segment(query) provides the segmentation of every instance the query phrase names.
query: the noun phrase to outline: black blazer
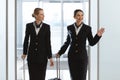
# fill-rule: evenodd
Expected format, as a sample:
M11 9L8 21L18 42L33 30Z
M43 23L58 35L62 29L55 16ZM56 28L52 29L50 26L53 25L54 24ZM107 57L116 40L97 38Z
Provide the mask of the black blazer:
M67 27L68 33L66 41L61 48L58 53L60 55L64 53L68 47L70 43L70 46L68 54L68 58L72 58L70 57L74 58L79 57L77 58L82 58L86 59L87 57L86 42L87 38L88 39L89 45L93 46L94 45L98 42L100 38L97 34L93 37L91 30L91 27L83 23L83 25L80 30L77 36L76 34L74 24L70 25Z
M28 62L34 62L32 63L36 62L40 63L38 62L43 62L47 60L47 59L52 57L51 45L50 34L50 26L48 24L44 23L42 25L42 27L41 27L39 32L37 36L36 34L35 27L33 24L34 23L30 23L26 24L26 29L24 41L23 48L23 54L27 54L28 56L27 58Z

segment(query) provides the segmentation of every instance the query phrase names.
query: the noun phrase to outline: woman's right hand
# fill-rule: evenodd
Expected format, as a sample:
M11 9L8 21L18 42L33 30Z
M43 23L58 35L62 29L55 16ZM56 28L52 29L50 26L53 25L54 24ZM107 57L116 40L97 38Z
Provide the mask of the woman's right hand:
M26 57L26 55L24 54L20 57L24 60Z
M56 57L57 58L61 57L60 56L57 52Z

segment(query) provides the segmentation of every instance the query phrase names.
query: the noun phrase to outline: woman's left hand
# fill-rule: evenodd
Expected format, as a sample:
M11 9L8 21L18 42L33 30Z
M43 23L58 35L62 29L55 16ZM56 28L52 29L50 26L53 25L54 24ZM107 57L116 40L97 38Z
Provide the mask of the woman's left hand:
M102 28L98 30L97 34L98 36L102 36L103 32L104 34L105 29L103 28Z
M53 62L52 58L49 59L50 63L50 66L54 66L54 62Z

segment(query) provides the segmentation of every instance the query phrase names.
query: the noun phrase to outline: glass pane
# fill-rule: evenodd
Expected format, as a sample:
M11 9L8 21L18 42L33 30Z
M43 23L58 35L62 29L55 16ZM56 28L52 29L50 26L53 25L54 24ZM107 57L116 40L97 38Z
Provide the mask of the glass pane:
M61 15L62 15L61 12L61 3L45 3L44 2L43 7L45 14L45 22L50 24L51 26L51 40L52 50L53 54L56 54L59 49L61 45L61 33L62 35L61 31L62 33L61 28L62 30L61 26L62 28Z
M0 26L1 24L0 29L1 27L0 36L0 80L6 80L6 0L0 0ZM4 10L3 8L4 6Z
M15 41L16 43L15 38L15 0L11 0L9 1L8 2L8 14L9 12L8 17L8 33L7 31L8 35L8 80L15 80L15 68L16 70L15 64L15 60L16 62L15 57L15 48L16 50L15 45ZM11 73L12 71L12 75Z

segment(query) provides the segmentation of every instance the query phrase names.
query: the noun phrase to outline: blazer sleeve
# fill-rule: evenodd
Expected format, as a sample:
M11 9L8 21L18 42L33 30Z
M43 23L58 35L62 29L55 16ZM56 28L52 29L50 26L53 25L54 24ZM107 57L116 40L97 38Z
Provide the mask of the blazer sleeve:
M67 38L63 45L60 49L58 53L60 55L64 54L70 43L70 36L68 32Z
M46 43L47 47L48 51L47 49L48 52L48 59L52 58L52 54L51 45L51 37L50 26L48 24L47 37L46 35L47 40L46 38L47 45Z
M90 27L86 30L88 30L88 37L87 35L89 43L90 46L94 46L100 39L101 37L96 34L93 38L91 27Z
M29 39L29 37L30 33L28 24L26 24L25 37L24 37L23 50L23 54L25 54L26 55L28 51Z

